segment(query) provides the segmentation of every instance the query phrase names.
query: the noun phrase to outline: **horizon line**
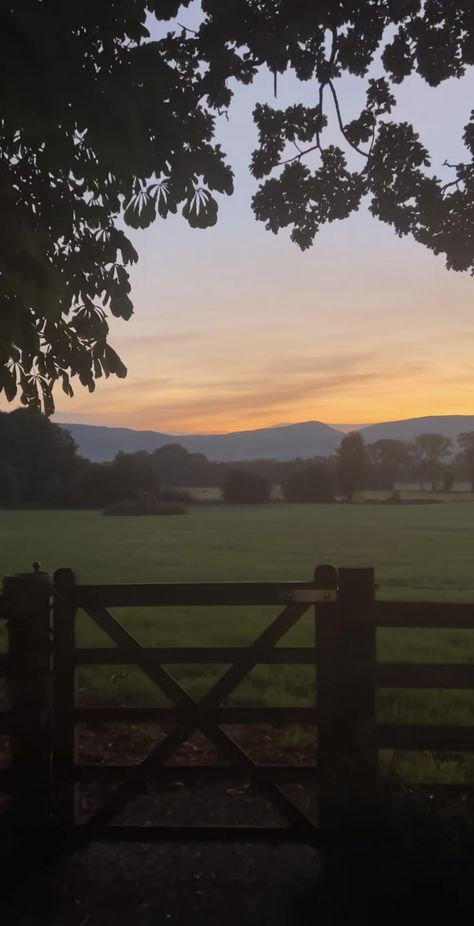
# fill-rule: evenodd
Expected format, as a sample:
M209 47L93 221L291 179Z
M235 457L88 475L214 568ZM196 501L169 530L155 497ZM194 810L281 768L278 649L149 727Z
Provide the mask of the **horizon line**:
M351 422L339 423L326 422L319 419L309 419L302 421L277 423L254 428L237 428L233 430L217 431L183 431L178 432L166 430L162 430L159 426L149 427L133 427L129 425L111 424L104 424L87 421L63 421L55 420L55 423L61 426L83 426L122 430L130 430L136 432L162 433L174 437L180 437L203 436L207 437L218 436L224 436L237 433L250 433L258 431L292 427L308 424L319 424L343 432L347 430L361 430L372 426L422 420L428 418L465 418L474 417L474 412L472 415L460 413L452 414L431 414L407 418L377 419L363 423L355 423Z

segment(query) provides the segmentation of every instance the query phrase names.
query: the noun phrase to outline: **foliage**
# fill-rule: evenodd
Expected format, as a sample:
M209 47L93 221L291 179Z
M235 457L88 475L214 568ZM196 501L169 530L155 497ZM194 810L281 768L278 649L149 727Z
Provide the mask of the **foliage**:
M76 446L69 433L51 422L37 410L24 408L8 414L0 412L0 461L2 465L3 503L9 505L20 499L26 502L47 501L52 484L71 478L72 474L80 467L80 461L76 453Z
M413 448L411 444L397 439L380 439L368 446L368 451L371 463L379 470L382 486L392 488L396 479L410 463L413 453Z
M158 496L151 493L142 493L134 498L124 499L116 502L104 510L103 514L113 516L144 515L148 516L163 515L171 515L186 514L186 509L184 505L175 501L163 500Z
M338 449L338 463L337 470L338 478L341 490L348 501L352 501L356 490L362 487L368 470L368 458L367 449L362 435L358 432L351 432L344 436Z
M414 73L433 87L452 77L460 78L474 62L474 16L471 0L369 0L316 5L298 0L201 0L202 18L197 30L165 23L189 6L190 0L123 0L119 3L64 3L51 5L33 0L13 0L1 11L2 123L0 170L0 389L11 402L18 394L24 404L51 412L56 382L71 396L75 379L92 391L99 376L126 376L126 368L108 341L108 314L127 320L133 314L128 270L138 257L122 226L141 229L178 211L193 228L206 228L216 223L219 196L233 193L233 174L216 139L217 120L231 104L235 82L249 84L264 67L273 73L277 91L279 75L291 70L300 81L314 81L314 106L297 103L283 110L257 103L254 115L260 139L250 169L262 183L253 200L254 215L274 232L289 226L294 242L307 249L323 224L349 216L367 197L372 215L445 257L448 268L473 270L474 113L466 113L465 160L448 166L448 180L430 172L430 156L412 125L392 118L398 84ZM338 80L348 74L365 79L365 100L357 118L345 122L338 92ZM327 142L333 120L339 128L341 143ZM149 36L153 16L161 26L156 39ZM374 61L379 76L366 78ZM353 154L362 166L352 166Z
M14 468L6 459L0 457L0 507L5 508L14 508L18 501L20 490L20 484Z
M69 433L33 409L20 409L8 414L0 414L0 507L103 508L144 493L152 494L162 500L186 505L194 501L187 488L212 487L215 492L229 481L244 487L242 491L253 499L269 500L271 486L282 485L285 499L295 501L330 501L333 497L336 478L346 495L349 484L340 480L350 462L346 444L343 463L340 455L326 459L277 461L259 460L228 464L210 461L203 454L190 453L178 445L167 445L154 452L118 453L113 461L94 463L78 455L76 446ZM402 482L413 482L420 477L420 465L428 466L427 462L415 457L410 446L394 440L366 446L363 466L357 477L357 488L384 489L393 487L393 477ZM453 480L465 480L472 473L464 450L447 466L439 463L435 480L443 480L446 492L451 490ZM387 477L387 466L391 459L384 444L395 446L393 459L406 461Z
M151 455L151 464L157 480L161 486L171 487L202 486L215 486L221 482L221 464L210 461L202 453L190 453L184 448L177 444L168 444L156 450Z
M329 502L334 501L334 485L331 473L328 466L320 463L305 467L302 471L297 471L289 477L282 487L282 494L286 501L293 502Z
M467 466L469 471L469 475L471 482L471 488L474 492L474 432L462 432L458 438L458 443L461 449L461 457Z
M228 471L223 484L222 493L224 501L230 504L251 504L270 501L271 491L271 486L268 480L264 477L248 471L242 470L232 469Z
M424 478L430 479L432 484L432 491L435 491L437 481L443 476L443 471L442 460L447 457L452 448L452 440L437 433L425 433L415 437L415 447L418 455L420 478L422 483Z

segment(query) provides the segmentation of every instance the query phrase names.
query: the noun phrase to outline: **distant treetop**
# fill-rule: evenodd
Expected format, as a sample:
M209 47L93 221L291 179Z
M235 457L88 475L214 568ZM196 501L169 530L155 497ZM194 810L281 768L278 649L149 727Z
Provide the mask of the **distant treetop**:
M108 342L108 313L128 320L133 312L128 269L138 257L121 224L141 229L178 211L193 228L209 227L217 221L219 196L233 193L233 172L215 138L216 123L231 105L235 81L249 84L263 67L273 72L276 94L279 75L291 70L301 82L314 81L314 106L299 104L283 109L256 102L254 116L260 139L249 168L261 184L251 203L256 217L275 233L288 226L293 240L303 249L311 245L322 224L351 215L365 198L373 215L392 226L397 235L410 235L444 258L449 268L474 271L474 112L467 112L463 138L466 154L459 163L445 165L448 174L441 179L430 170L430 155L411 124L391 118L398 84L415 72L432 87L451 77L462 77L474 61L474 6L471 0L344 0L323 4L297 0L201 0L202 19L196 30L172 24L162 38L150 40L150 17L162 22L186 13L191 0L83 0L79 3L32 0L10 0L0 11L0 53L2 86L0 150L0 389L11 402L18 394L24 404L53 412L53 389L57 381L70 396L73 377L93 392L97 377L126 374L126 367ZM364 78L375 60L379 76L365 80L365 102L358 117L346 123L338 80L345 73ZM340 143L327 142L328 122L338 125ZM355 152L361 163L354 169L348 161L347 152Z

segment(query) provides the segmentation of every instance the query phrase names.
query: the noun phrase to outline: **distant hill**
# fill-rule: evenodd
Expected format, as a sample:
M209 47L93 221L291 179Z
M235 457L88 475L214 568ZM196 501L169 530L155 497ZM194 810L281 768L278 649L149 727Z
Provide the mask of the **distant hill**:
M387 438L411 441L417 436L423 433L439 433L456 440L460 433L467 431L474 431L474 416L456 415L452 416L433 416L381 423L365 427L361 431L367 443L372 443L382 438Z
M175 435L152 431L137 431L132 429L65 423L61 425L70 431L79 446L79 452L93 461L111 460L119 451L130 452L141 450L151 451L170 443L179 444L191 452L201 452L211 460L222 462L262 459L287 460L331 455L335 452L343 436L343 432L318 421L311 421L297 424L216 435ZM460 432L474 430L474 416L460 416L432 416L377 424L364 427L361 431L367 443L372 443L381 438L390 438L410 441L423 432L435 432L456 439Z
M174 435L158 432L64 423L63 427L68 429L78 444L80 454L94 461L111 460L119 451L132 452L140 450L152 451L166 444L179 444L191 452L203 453L211 460L222 462L262 458L280 460L290 460L297 457L306 458L333 454L341 441L341 432L322 423L314 421L285 426L229 433L220 435Z

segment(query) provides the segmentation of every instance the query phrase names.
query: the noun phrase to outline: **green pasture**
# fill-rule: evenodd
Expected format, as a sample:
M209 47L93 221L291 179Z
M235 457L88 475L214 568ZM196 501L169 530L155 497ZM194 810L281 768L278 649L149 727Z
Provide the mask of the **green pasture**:
M316 565L327 562L340 566L375 566L379 597L395 599L474 601L474 501L417 506L369 505L291 505L276 503L258 506L195 505L184 515L161 517L105 517L96 512L0 511L0 571L5 574L30 570L34 559L50 572L62 566L72 567L82 582L119 582L309 580ZM238 645L250 642L278 610L274 608L125 609L115 612L141 643L152 645ZM474 723L474 692L381 691L378 716L387 721ZM474 660L474 631L379 631L379 658L393 660L470 662ZM137 670L122 665L78 671L78 698L83 704L132 703L142 706L163 703L157 690ZM227 703L296 705L308 703L314 695L314 673L303 667L263 666L253 672ZM386 756L388 764L419 779L474 777L474 762L428 755L414 757ZM170 670L194 696L206 690L226 667L187 666ZM78 642L91 645L109 645L84 614L78 617ZM311 641L313 618L311 609L284 643L303 645Z

